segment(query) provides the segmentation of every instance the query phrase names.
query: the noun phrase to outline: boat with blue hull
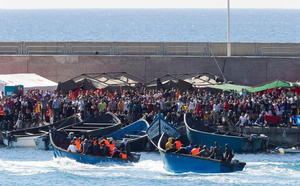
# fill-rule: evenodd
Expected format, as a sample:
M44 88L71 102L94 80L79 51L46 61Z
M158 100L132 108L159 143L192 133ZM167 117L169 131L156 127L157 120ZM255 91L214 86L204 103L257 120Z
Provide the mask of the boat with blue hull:
M194 118L189 114L185 114L184 118L184 122L186 127L186 133L189 140L195 144L201 145L205 145L209 147L214 146L214 142L218 142L219 146L224 150L226 142L228 143L231 149L237 152L255 152L261 150L266 150L268 143L268 137L264 135L260 135L254 134L248 135L231 132L223 133L211 127L203 125L202 123Z
M185 154L179 154L172 152L166 152L166 151L163 147L168 138L168 136L166 135L162 135L158 144L159 144L158 148L166 170L177 173L189 172L206 173L224 173L236 171L241 171L245 168L246 163L235 160L228 162L214 159Z
M115 142L116 147L120 147L123 140L126 139L130 146L131 151L137 152L145 150L146 146L148 142L148 138L146 134L146 130L148 129L149 125L147 121L143 119L141 119L119 130L105 136L108 138L112 137ZM102 140L102 138L99 139Z
M181 154L172 152L168 152L163 148L167 142L169 137L176 139L180 139L181 135L179 131L160 116L159 115L147 130L146 132L151 143L159 150L162 160L164 164L164 168L168 171L178 173L188 172L207 173L223 173L235 171L241 171L245 168L246 163L236 160L229 162L208 158L198 156L194 156L187 154Z
M60 133L56 133L56 131L51 131L50 134L50 140L53 147L54 157L57 158L61 157L62 158L66 157L67 158L72 159L78 162L82 163L91 164L95 164L103 162L125 163L128 162L138 162L140 158L140 154L136 153L131 153L131 155L127 159L117 158L106 157L90 155L86 155L79 153L75 153L69 152L66 150L68 147L71 141L65 136L60 135Z

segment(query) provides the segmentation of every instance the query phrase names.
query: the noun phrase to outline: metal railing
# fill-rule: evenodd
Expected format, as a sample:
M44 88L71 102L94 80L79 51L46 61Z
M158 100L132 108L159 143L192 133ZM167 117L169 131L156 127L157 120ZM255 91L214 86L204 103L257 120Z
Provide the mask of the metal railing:
M213 56L226 56L226 43L188 42L147 42L0 42L0 55L145 55L168 56L173 56L177 55L184 56L211 56L213 51ZM300 43L232 43L232 56L255 56L262 57L266 56L277 57L300 57Z

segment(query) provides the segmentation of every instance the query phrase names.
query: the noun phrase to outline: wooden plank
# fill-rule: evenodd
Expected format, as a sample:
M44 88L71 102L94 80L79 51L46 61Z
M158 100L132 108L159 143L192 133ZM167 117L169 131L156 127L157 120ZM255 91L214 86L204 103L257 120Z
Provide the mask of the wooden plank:
M74 126L70 128L75 129L93 129L102 128L102 127L88 126Z
M116 123L83 123L83 125L89 125L100 126L104 126L102 125L107 126L116 125Z
M77 129L64 129L65 131L72 132L89 132L93 130L89 130Z

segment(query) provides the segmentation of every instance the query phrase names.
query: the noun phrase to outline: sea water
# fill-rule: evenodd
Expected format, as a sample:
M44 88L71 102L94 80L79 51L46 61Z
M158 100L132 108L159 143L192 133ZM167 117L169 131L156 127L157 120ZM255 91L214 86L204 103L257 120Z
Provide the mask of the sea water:
M2 146L0 149L0 185L153 185L157 186L162 185L208 185L212 184L223 185L300 185L300 154L291 155L289 154L266 154L262 153L252 154L236 154L235 158L247 163L244 171L240 172L203 174L190 172L178 174L166 171L163 166L159 153L153 152L142 152L140 161L137 163L116 164L112 163L100 163L95 165L83 164L67 158L54 158L52 151L47 151L30 148L13 148L9 149Z
M227 9L70 9L66 10L62 9L52 10L10 10L0 9L0 41L107 41L111 42L115 41L160 42L227 42ZM288 9L232 9L230 14L231 42L288 42L295 43L300 42L300 11Z

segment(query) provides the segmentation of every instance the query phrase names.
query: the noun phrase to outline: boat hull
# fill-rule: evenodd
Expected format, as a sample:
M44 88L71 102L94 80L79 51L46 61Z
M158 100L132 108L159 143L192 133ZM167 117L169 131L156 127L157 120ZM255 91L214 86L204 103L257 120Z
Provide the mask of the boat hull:
M7 139L3 139L3 143L7 146L12 147L36 147L36 145L34 141L34 139L38 137L39 136L28 136L24 137L19 137L13 140L8 143L8 140Z
M107 162L124 163L129 162L128 160L120 159L109 158L103 157L96 157L92 156L84 155L77 153L66 152L58 149L57 148L53 148L54 156L56 158L60 157L62 158L66 157L67 158L72 159L78 162L88 164L95 164L103 162Z
M240 136L238 133L228 134L217 132L215 133L211 132L207 132L205 131L212 128L208 127L204 131L203 126L201 130L195 129L200 126L200 129L202 124L200 123L189 115L185 113L184 121L186 128L186 134L188 139L195 144L200 145L206 145L207 147L214 146L214 142L218 142L219 147L220 145L223 150L225 150L225 144L228 144L231 150L233 150L236 152L253 152L261 150L265 147L267 146L265 142L267 142L267 137L262 137L258 136L255 134L244 136L245 135Z
M139 120L117 131L110 134L106 135L107 138L111 137L114 139L116 147L120 147L123 139L127 139L127 140L130 145L131 152L132 151L137 152L144 151L148 142L148 138L145 132L149 126L149 125L146 120L142 119Z
M80 153L75 153L69 152L66 150L67 148L66 144L69 144L70 141L63 136L61 136L57 133L55 131L51 131L50 136L50 141L53 147L54 157L57 158L59 157L64 158L69 158L81 163L91 164L95 164L103 162L112 162L119 163L134 162L138 162L140 158L140 154L138 154L132 153L132 155L126 159L116 158L98 156L88 155L84 155ZM64 148L60 147L63 146Z
M160 154L166 170L177 173L189 172L206 173L223 173L237 171L242 171L245 165L245 163L239 163L239 165L229 164L225 162L218 161L216 160L203 158L193 157L189 155L177 155L173 153L167 153L161 150L160 149Z
M36 147L37 149L46 150L52 149L52 146L49 139L49 135L44 135L46 136L41 136L34 139L34 141L36 145ZM45 140L45 138L48 138L48 140Z
M230 136L225 134L223 135L219 134L207 133L199 131L194 131L187 128L186 131L187 136L189 140L195 144L210 146L214 146L214 142L218 142L218 145L222 147L223 151L226 143L229 144L230 148L236 152L251 152L260 150L263 140L262 138L258 138L255 140L253 140L246 138L235 136Z

